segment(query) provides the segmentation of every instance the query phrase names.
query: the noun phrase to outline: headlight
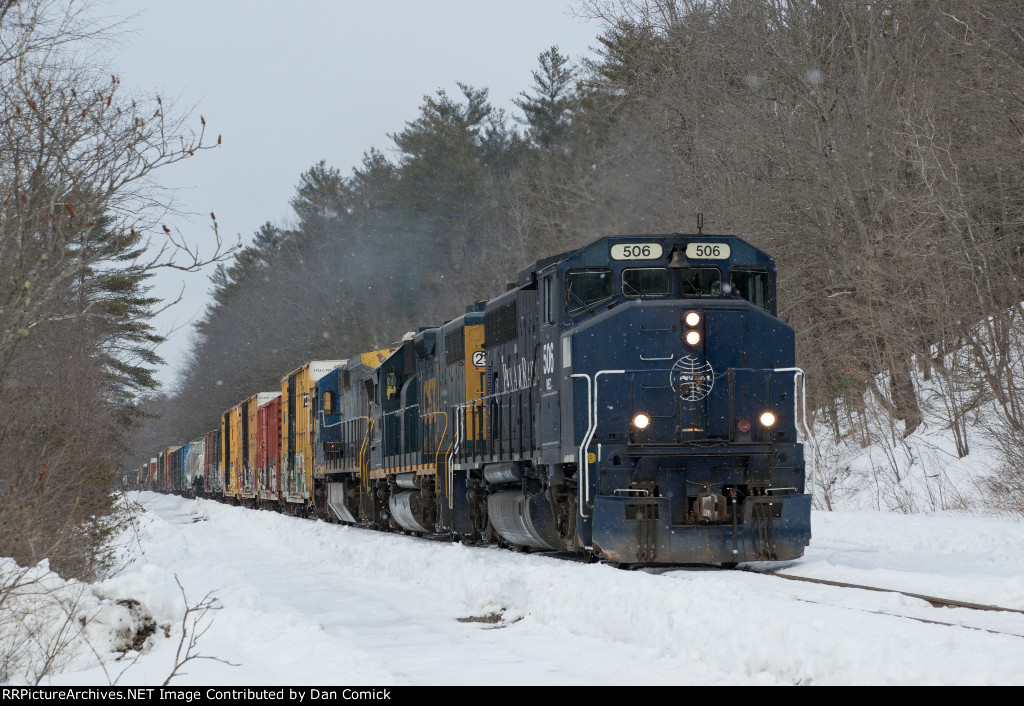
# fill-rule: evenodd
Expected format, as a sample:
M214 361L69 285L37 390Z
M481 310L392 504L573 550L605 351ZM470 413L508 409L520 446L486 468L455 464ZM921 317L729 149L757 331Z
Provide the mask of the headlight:
M685 338L687 345L694 346L698 345L701 339L701 334L697 331L688 331Z
M643 413L640 413L635 416L633 420L633 424L636 428L641 429L645 429L649 425L651 421L649 416Z
M771 411L766 411L760 415L759 419L761 424L766 427L770 427L774 425L776 421L775 415Z
M700 315L696 312L691 311L685 315L685 322L687 326L693 327L697 326L700 322Z

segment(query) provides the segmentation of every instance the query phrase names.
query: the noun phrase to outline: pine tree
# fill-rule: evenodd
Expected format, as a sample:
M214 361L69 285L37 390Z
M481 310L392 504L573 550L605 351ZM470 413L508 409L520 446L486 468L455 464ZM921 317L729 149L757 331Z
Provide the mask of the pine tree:
M539 146L546 149L564 140L570 127L571 117L577 98L573 85L575 71L567 58L560 53L556 45L538 55L540 69L532 72L534 83L531 93L521 92L522 98L512 101L525 113L525 120L519 120L528 126L529 137Z
M408 217L408 227L419 229L434 240L450 243L463 230L464 214L480 202L483 171L481 144L484 136L485 121L493 110L487 99L487 89L478 89L459 83L465 102L457 102L440 89L435 97L425 96L418 119L408 123L403 131L390 136L401 152L398 195Z
M302 174L294 196L290 203L299 221L298 230L311 236L315 233L321 235L330 224L346 217L351 207L351 189L348 181L343 177L338 169L326 166L326 161L322 160Z
M82 292L94 305L85 318L91 334L96 339L97 357L102 363L114 397L124 404L129 404L134 396L157 388L157 383L153 376L154 368L164 362L155 352L155 347L165 339L156 333L151 323L153 308L162 300L147 295L150 289L145 283L154 274L140 264L144 255L144 247L133 247L114 232L103 229L110 219L99 219L90 247L99 252L94 259L103 262L103 266L93 266L84 271L80 285Z
M280 229L268 222L256 232L252 243L236 252L230 264L219 263L211 277L211 295L216 306L224 305L237 291L241 284L248 281L258 273L264 272L275 266L283 252L294 247L294 234ZM203 327L202 321L198 326Z

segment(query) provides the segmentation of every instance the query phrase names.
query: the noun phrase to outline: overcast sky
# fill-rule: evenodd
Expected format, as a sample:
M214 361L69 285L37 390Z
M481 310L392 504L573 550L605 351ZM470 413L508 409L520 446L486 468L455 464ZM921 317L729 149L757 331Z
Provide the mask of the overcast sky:
M289 223L289 202L300 174L321 159L347 174L374 145L394 156L388 134L400 131L406 122L415 118L424 96L442 88L458 96L457 81L489 88L492 105L518 115L511 101L530 86L538 54L554 44L574 60L589 54L600 27L573 14L570 0L519 0L509 3L474 0L413 1L293 0L287 3L258 0L177 0L170 2L107 0L101 9L112 17L127 17L126 34L113 61L125 87L173 99L179 108L195 107L214 137L223 134L222 147L164 171L161 182L176 189L180 207L199 216L168 222L193 240L211 240L209 212L215 211L223 238L247 242L262 222ZM184 300L157 320L160 331L170 339L158 351L169 363L157 376L168 384L185 351L193 320L206 307L209 271L184 278L178 273L161 276L154 294L173 298L184 285Z

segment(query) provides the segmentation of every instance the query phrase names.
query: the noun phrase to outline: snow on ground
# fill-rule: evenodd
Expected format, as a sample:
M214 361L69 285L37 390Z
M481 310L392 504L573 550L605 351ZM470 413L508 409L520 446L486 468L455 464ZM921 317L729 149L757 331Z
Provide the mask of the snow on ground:
M1015 462L1006 457L1006 444L1012 447L1020 441L1006 436L1006 430L1015 428L1020 420L1007 412L1020 408L1019 390L1024 386L1024 339L1014 332L1015 342L1006 360L989 359L979 366L974 349L967 346L947 353L942 360L945 370L935 366L938 359L927 361L931 375L925 376L915 361L910 370L922 419L908 435L905 422L894 416L896 407L891 396L891 381L887 373L876 376L859 401L835 399L827 413L820 409L813 424L813 444L807 444L808 459L815 461L816 506L820 509L881 510L903 513L931 513L952 510L963 512L1014 512L1011 499L992 487L1004 479L1012 486L1018 481L1006 472ZM1003 370L997 378L1002 398L1013 400L1005 406L999 403L983 373L984 368ZM991 332L980 330L975 332L984 350L999 350L999 345L991 343ZM1005 371L1001 365L1013 361Z
M227 661L191 660L172 684L284 685L289 684L985 684L1024 683L1024 615L938 608L909 597L788 581L760 573L699 568L632 571L377 532L145 492L138 497L145 506L136 540L126 545L135 558L125 572L93 587L97 600L135 598L160 624L140 656L51 677L51 684L160 684L172 671L185 608L175 575L193 604L212 591L223 609L208 614L198 652ZM1024 525L1003 518L903 515L874 512L814 512L812 544L803 559L783 564L784 573L848 581L1024 610ZM911 620L901 615L980 628L970 629Z

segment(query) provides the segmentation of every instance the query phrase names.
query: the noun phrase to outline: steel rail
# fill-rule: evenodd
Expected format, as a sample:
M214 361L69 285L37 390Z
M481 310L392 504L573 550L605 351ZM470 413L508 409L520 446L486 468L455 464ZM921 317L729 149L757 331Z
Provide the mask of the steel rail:
M935 607L956 607L982 611L1012 612L1013 613L1024 614L1024 610L981 604L914 593L890 588L876 587L837 581L799 576L774 572L758 572L753 573L763 573L767 575L774 576L788 580L805 582L844 588L850 588L876 592L893 593L925 601Z

